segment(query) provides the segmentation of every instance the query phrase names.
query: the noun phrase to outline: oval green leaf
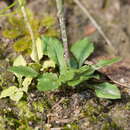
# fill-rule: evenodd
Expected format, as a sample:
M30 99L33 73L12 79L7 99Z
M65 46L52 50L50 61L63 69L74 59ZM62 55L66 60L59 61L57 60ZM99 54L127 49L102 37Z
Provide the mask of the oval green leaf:
M46 48L44 48L44 51L47 51L47 56L48 54L49 58L55 62L55 64L59 65L61 70L64 68L65 68L66 64L65 65L64 54L64 49L62 44L58 39L50 37L45 36L43 37L42 38L43 42L46 46Z
M3 90L1 93L0 98L2 98L10 96L14 94L18 89L16 86L12 86L8 88Z
M38 76L38 73L30 67L24 66L13 66L15 67L10 67L8 70L11 72L21 75L21 76L30 77L34 78Z
M14 94L10 96L10 99L17 102L23 97L23 90L22 92L19 88L19 90L14 93Z
M75 43L71 46L71 51L77 60L79 65L80 68L84 62L90 55L94 50L94 48L93 44L88 38L84 38L84 39L79 41Z
M117 86L114 85L106 82L104 83L93 86L95 87L95 90L97 97L111 99L120 99L121 97L121 95L119 89L118 90Z
M111 65L120 61L122 59L120 58L114 58L110 60L101 60L95 65L93 65L93 67L96 71L97 70L103 67Z
M49 91L53 90L58 89L58 88L61 84L58 79L57 75L52 73L45 73L39 78L37 87L39 91Z

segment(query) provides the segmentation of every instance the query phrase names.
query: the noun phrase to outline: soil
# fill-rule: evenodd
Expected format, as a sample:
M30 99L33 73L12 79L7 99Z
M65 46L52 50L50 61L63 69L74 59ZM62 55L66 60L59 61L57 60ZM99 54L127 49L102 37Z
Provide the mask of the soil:
M39 92L35 89L31 88L26 96L18 103L13 102L8 98L0 99L0 129L3 130L45 130L99 130L130 130L130 79L130 62L129 58L130 46L130 17L130 0L79 0L88 10L102 29L107 36L111 42L116 52L112 52L106 42L96 29L92 31L88 29L95 28L89 19L75 3L71 0L65 0L65 15L69 45L73 44L76 41L86 36L91 37L95 45L95 52L90 58L90 60L96 62L100 59L113 57L113 55L122 57L122 61L109 67L99 71L104 74L105 79L118 85L121 91L122 97L120 100L116 100L100 99L95 96L93 90L86 88L86 82L75 88L67 88L64 90L58 90L54 92ZM3 37L2 34L2 29L6 24L6 17L0 17L0 84L0 92L3 88L14 85L15 78L12 74L7 71L7 69L12 63L17 54L12 48L13 41ZM34 13L36 17L42 17L47 15L51 15L57 18L57 12L55 2L51 0L29 0L27 7L31 9ZM7 7L7 3L3 1L0 1L0 9ZM57 27L59 30L59 25L57 21Z

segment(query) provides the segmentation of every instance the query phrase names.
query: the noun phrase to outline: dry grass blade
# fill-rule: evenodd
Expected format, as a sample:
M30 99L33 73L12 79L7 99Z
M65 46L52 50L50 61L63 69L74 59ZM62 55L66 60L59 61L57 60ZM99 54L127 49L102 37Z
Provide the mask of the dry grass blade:
M103 31L102 29L98 24L91 14L89 12L87 9L88 8L85 8L83 4L78 0L74 0L74 1L81 9L85 14L91 21L97 29L98 31L105 40L110 48L115 55L115 52L116 54L115 49L112 44L111 42Z

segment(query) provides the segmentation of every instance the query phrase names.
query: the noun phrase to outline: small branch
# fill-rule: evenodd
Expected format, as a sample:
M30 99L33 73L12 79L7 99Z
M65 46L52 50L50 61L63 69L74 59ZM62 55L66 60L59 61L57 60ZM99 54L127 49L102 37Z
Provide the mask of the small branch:
M63 102L65 98L61 98L60 101L59 101L55 104L54 105L53 107L52 105L52 110L56 108L58 105L59 107L59 104Z
M111 42L102 30L102 29L98 24L96 21L91 15L87 9L87 8L84 7L82 3L81 5L81 2L78 0L74 0L74 1L81 9L85 14L91 21L97 29L101 35L106 41L108 45L111 49L114 53L115 52L115 48L113 46Z
M38 56L38 51L36 45L34 36L32 28L29 21L28 17L26 13L26 10L23 3L23 0L18 0L18 2L20 6L21 10L23 14L24 19L26 23L26 25L29 31L32 41L32 47L33 49L34 47L35 51L37 62L39 61Z
M59 19L61 32L63 44L64 46L64 56L67 64L68 62L69 64L69 56L68 43L66 29L64 18L64 13L63 0L56 0L57 7L58 13L58 17Z

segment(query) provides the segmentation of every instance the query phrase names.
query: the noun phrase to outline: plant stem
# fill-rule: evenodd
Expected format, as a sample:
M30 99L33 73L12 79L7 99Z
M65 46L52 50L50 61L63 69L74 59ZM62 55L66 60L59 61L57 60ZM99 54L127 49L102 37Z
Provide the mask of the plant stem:
M64 55L66 63L69 63L69 56L68 43L66 29L64 17L64 11L63 0L56 0L57 7L58 13L58 17L59 19L61 32L62 38L64 49Z
M38 50L37 49L35 40L33 31L30 23L27 15L26 10L23 3L23 0L18 0L18 2L20 6L21 10L23 14L24 19L26 23L26 25L29 31L32 41L32 48L36 49L35 50L35 53L36 61L39 62L38 54Z
M6 12L10 9L16 5L16 2L15 2L10 5L1 10L0 11L0 15Z

